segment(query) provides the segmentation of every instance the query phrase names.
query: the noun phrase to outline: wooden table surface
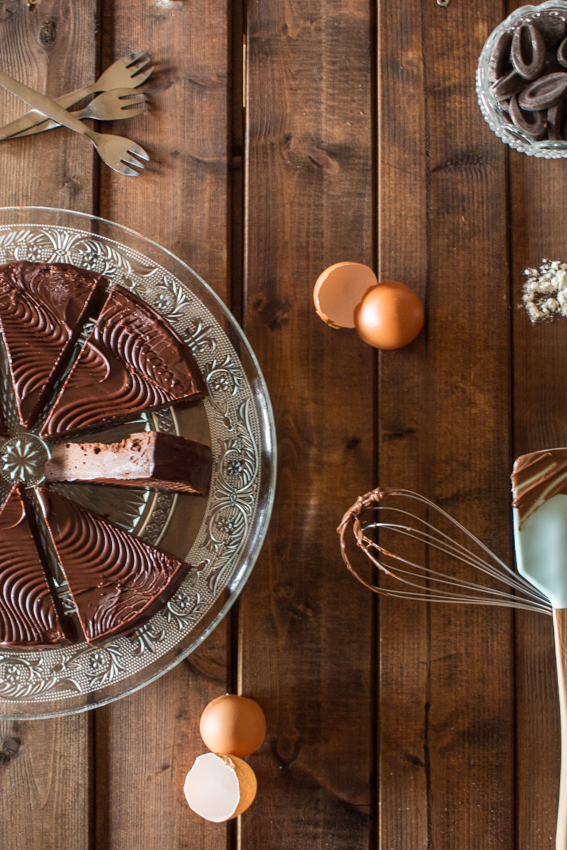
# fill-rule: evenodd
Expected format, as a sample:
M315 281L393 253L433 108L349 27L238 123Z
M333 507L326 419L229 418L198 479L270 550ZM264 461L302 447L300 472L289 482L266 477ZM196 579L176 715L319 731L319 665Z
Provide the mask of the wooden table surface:
M143 691L90 713L48 721L0 723L0 734L19 743L0 744L0 845L3 850L355 850L542 850L553 847L558 789L559 730L551 619L535 614L379 600L350 577L341 562L335 529L346 507L378 483L411 488L432 497L512 564L509 476L513 457L530 450L567 444L567 320L532 327L519 303L523 269L547 258L567 260L567 163L532 159L510 151L488 129L475 102L474 75L478 55L489 32L518 2L454 0L444 8L434 0L92 0L43 0L31 11L24 0L1 0L0 5L0 62L2 69L52 97L93 81L99 70L130 51L148 48L158 68L150 83L152 114L112 128L131 135L149 151L153 162L138 180L128 180L102 166L85 140L65 130L0 144L0 205L39 204L95 213L137 230L175 252L207 280L240 319L264 370L276 414L280 477L271 528L260 559L233 613L192 656ZM257 698L268 715L268 735L260 751L248 760L258 775L259 795L251 811L230 826L204 823L187 808L182 791L184 776L202 747L197 719L208 701L229 689ZM379 356L352 332L331 331L312 310L311 290L319 272L345 258L373 265L382 279L395 278L413 287L426 303L427 327L413 346ZM0 95L0 124L26 111L14 96ZM247 35L247 82L243 82L242 36Z

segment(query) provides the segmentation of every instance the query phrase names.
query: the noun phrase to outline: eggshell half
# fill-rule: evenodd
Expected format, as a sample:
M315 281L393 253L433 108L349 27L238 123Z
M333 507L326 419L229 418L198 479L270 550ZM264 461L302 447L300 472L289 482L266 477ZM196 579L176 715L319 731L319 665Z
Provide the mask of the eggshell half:
M314 287L313 296L315 307L318 314L327 324L334 328L355 328L354 314L355 308L359 305L367 291L378 283L376 276L372 269L366 265L354 262L339 262L325 269L318 278Z
M198 757L187 775L184 786L184 793L188 804L194 812L208 821L219 823L235 818L249 808L255 798L257 790L257 780L252 768L245 762L237 757L221 754L207 753Z
M381 349L395 349L403 347L415 339L423 326L424 318L423 305L415 292L404 284L394 281L383 281L366 293L362 301L355 311L355 326L361 338L371 346Z

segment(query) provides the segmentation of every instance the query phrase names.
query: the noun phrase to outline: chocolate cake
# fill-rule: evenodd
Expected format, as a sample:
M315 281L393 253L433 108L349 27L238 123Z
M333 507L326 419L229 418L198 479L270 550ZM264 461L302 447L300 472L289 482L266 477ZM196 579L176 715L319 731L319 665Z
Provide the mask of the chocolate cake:
M89 313L100 303L107 281L100 275L67 264L14 262L0 266L0 327L5 344L20 421L27 427L31 426L68 361L77 338Z
M190 566L145 543L138 538L45 488L35 487L49 533L68 583L87 642L95 645L113 636L128 634L141 626L160 609L177 588L189 570Z
M84 443L66 442L53 446L51 459L45 464L45 478L47 483L66 481L90 482L135 487L144 487L203 495L207 495L212 467L212 451L207 445L180 436L150 431L135 433L118 443L105 444L100 442Z
M24 648L48 647L68 642L57 614L49 583L40 558L26 509L18 490L14 487L0 512L0 645Z
M96 323L64 383L52 409L40 432L42 436L50 436L96 425L145 410L157 409L179 401L194 401L204 397L207 389L191 350L161 316L140 299L117 284L111 292Z

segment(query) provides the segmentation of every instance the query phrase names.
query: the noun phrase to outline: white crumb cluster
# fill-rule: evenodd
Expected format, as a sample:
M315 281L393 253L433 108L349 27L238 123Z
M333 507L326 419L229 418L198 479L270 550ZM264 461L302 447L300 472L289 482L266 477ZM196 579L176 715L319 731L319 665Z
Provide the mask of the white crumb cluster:
M526 279L523 289L523 303L531 319L532 323L556 315L567 316L567 263L543 259L539 270L527 268L524 272Z

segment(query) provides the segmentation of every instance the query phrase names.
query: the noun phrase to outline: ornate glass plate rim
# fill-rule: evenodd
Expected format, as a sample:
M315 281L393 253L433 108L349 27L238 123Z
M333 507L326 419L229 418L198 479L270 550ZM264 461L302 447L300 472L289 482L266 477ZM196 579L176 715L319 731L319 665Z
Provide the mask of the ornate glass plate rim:
M165 673L193 651L223 619L247 581L263 543L269 523L275 494L276 460L275 424L267 388L254 352L235 318L205 281L173 253L131 229L96 216L48 207L0 207L0 263L19 258L68 262L95 269L135 291L163 314L191 346L209 385L210 397L205 403L215 462L211 491L201 526L186 559L198 566L161 612L134 635L94 649L85 643L56 650L20 652L0 648L0 716L11 719L46 718L75 713L100 706L140 689Z

